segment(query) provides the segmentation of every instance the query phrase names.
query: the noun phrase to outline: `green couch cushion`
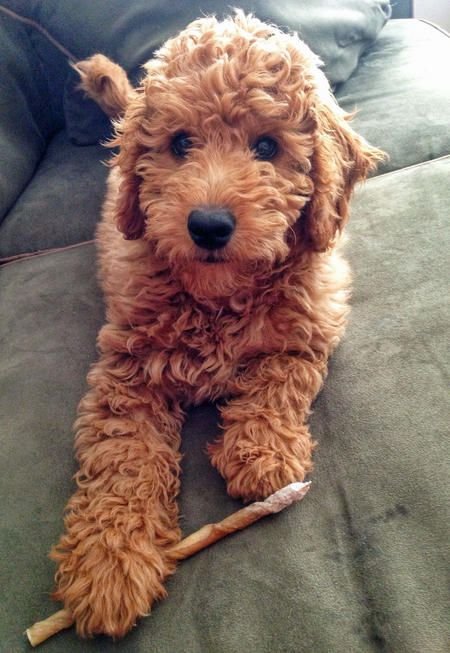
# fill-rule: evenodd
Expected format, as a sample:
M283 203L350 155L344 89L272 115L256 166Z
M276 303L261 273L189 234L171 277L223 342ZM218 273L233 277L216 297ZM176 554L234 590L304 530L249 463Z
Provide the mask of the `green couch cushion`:
M450 246L445 214L450 201L450 156L430 163L371 179L354 199L348 250L355 274L352 316L346 338L332 359L329 377L316 403L310 425L319 442L311 491L302 503L263 521L184 562L168 583L169 596L119 644L103 637L81 642L71 629L43 646L47 652L210 653L380 653L448 653L448 572L449 511L445 341L449 330L444 265ZM102 305L96 284L93 245L86 245L5 265L0 271L1 322L0 417L2 428L0 482L3 517L0 549L3 602L0 619L4 653L28 651L23 629L56 609L46 594L52 587L53 565L45 556L62 529L62 509L71 492L73 466L71 425L90 361L95 359L95 334L102 320ZM240 504L226 496L224 482L210 466L204 452L205 443L217 435L216 412L205 405L192 411L183 434L182 527L186 534L233 511Z
M357 114L352 125L372 143L380 147L388 153L390 158L380 170L385 172L445 155L450 154L450 136L449 121L450 99L449 67L450 57L450 36L430 24L415 20L395 20L388 23L371 49L363 56L355 73L337 91L337 97L340 104L349 111L357 109Z
M32 47L27 29L22 25L0 12L0 223L7 212L31 177L40 158L45 149L46 141L53 129L51 109L49 110L49 95L46 81Z
M65 132L59 132L51 141L34 176L0 226L0 259L52 248L62 247L93 238L96 224L99 218L108 168L102 162L110 158L110 151L99 145L88 146L83 148L72 145L68 140Z

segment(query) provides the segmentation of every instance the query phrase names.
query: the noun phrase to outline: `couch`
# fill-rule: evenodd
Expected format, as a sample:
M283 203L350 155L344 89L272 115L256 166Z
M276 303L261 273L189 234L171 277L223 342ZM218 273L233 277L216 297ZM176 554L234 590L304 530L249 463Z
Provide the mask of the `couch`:
M448 35L434 25L412 19L391 19L388 3L382 0L239 2L244 9L298 31L321 56L340 105L355 113L354 127L390 157L354 196L347 249L354 272L353 308L346 336L331 361L328 380L315 404L310 426L318 442L311 490L304 501L184 561L168 583L168 597L124 639L115 643L105 636L82 642L71 629L41 645L47 652L213 653L444 653L449 651L448 611L449 515L448 464L448 306L446 300L449 242L447 222L450 199L450 43ZM227 12L226 3L141 0L123 0L0 1L0 298L1 575L0 652L13 653L30 650L22 631L59 607L50 600L55 565L46 556L62 530L62 511L72 491L73 460L71 428L89 367L96 357L95 335L103 320L102 298L96 283L94 233L103 195L109 153L97 142L108 135L109 122L79 91L67 57L84 58L99 50L121 63L135 80L140 66L164 39L203 11ZM205 405L191 411L183 434L182 529L187 534L236 510L241 504L227 496L223 480L209 464L204 447L218 432L215 406Z

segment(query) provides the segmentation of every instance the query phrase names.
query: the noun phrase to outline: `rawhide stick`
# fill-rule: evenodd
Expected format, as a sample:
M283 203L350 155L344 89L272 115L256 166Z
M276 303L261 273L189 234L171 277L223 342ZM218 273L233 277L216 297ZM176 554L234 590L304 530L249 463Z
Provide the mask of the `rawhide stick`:
M252 503L234 513L217 523L206 525L180 541L169 550L169 556L176 560L185 559L230 534L243 529L265 516L279 512L293 503L303 499L310 487L310 482L295 482L277 491L265 500ZM36 623L26 630L26 635L33 648L61 630L68 628L75 622L69 610L62 609L44 620Z
M73 616L69 610L61 609L44 620L35 623L25 631L30 644L34 647L45 641L53 635L62 630L71 627L74 622Z
M232 533L245 528L265 516L279 512L288 506L304 497L309 490L310 482L303 483L295 482L275 492L263 501L255 502L250 504L227 517L218 523L208 524L183 539L172 548L169 553L172 558L179 560L187 558Z

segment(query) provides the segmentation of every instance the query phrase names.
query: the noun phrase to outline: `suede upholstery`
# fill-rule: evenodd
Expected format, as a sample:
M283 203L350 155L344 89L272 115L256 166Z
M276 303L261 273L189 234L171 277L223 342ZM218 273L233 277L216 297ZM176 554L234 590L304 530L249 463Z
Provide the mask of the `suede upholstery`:
M431 24L410 20L395 20L387 24L376 43L365 53L355 73L337 89L336 95L340 104L349 112L356 110L353 126L370 141L389 154L389 159L377 172L385 172L445 155L450 151L450 132L448 122L450 102L450 85L444 81L448 78L449 36Z
M168 584L169 596L123 640L115 643L105 637L82 642L71 629L42 644L42 652L208 653L448 653L448 544L450 537L448 474L448 310L445 306L450 163L448 102L450 90L445 68L450 52L449 38L424 22L395 20L388 23L351 76L336 92L346 109L359 107L356 128L391 155L386 167L359 189L353 199L347 251L354 273L353 309L347 335L331 360L328 380L315 404L310 426L318 443L312 489L304 501L184 561ZM62 530L62 510L73 489L72 425L78 402L86 387L85 376L96 355L95 336L104 318L101 295L97 285L94 244L83 242L93 237L107 171L100 161L109 155L100 146L76 147L62 130L64 79L48 84L33 30L8 20L7 38L0 43L1 51L22 53L3 80L18 94L0 104L1 144L0 188L8 188L0 230L0 257L20 257L0 266L0 416L1 434L0 499L4 508L0 536L2 607L0 611L0 653L18 653L31 650L22 633L28 625L59 608L49 598L55 568L46 555ZM182 528L185 535L236 510L241 504L227 496L224 482L204 455L205 444L217 435L217 412L207 404L191 411L183 433ZM179 26L172 15L156 12L155 31L164 38ZM37 2L34 11L50 19L65 9L51 2ZM74 26L82 23L81 8L73 11ZM85 30L102 33L100 27L86 20ZM72 28L69 46L76 48L76 28ZM286 10L283 22L290 24L290 13ZM7 24L0 13L0 30Z
M45 150L46 142L52 131L51 120L44 109L49 100L45 79L34 53L25 28L0 14L0 41L1 45L0 70L1 113L0 126L0 141L2 145L0 149L0 225L4 216L31 177L38 162Z
M102 163L109 159L110 152L99 145L87 146L83 148L74 146L69 141L65 131L60 131L50 141L44 156L35 174L5 218L0 230L0 256L5 258L20 254L67 246L93 238L96 224L101 210L102 194L109 168ZM49 211L49 206L54 209Z

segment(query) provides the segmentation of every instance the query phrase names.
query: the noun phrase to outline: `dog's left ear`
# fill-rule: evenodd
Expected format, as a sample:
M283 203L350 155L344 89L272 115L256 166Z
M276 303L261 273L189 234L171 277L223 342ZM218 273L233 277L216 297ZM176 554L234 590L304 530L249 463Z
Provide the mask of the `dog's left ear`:
M376 168L378 162L386 158L383 152L371 146L360 136L354 132L348 123L349 118L331 96L313 108L312 114L316 127L314 138L314 150L311 162L312 166L311 175L315 190L298 221L300 236L307 246L316 251L324 251L332 245L337 234L344 226L348 217L349 203L354 186L357 182L365 179L370 171Z

